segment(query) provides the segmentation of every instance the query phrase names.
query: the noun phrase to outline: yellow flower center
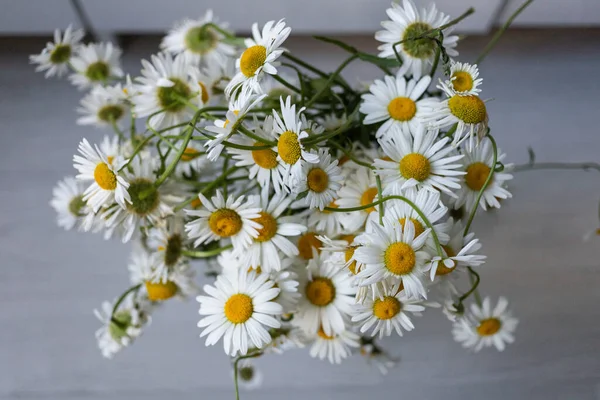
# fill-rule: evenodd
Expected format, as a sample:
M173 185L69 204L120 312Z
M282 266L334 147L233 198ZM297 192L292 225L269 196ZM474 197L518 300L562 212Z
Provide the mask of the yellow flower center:
M496 318L491 318L482 320L476 329L480 336L490 336L496 334L500 329L502 324L500 320Z
M389 103L388 108L388 112L391 118L395 120L402 121L409 121L415 116L416 112L416 103L411 99L407 97L396 97Z
M490 173L491 168L487 165L481 162L476 162L469 165L466 170L465 181L466 185L473 191L480 191L488 177Z
M336 291L334 286L332 282L329 278L321 277L315 277L312 281L308 283L305 289L305 293L308 299L312 304L316 306L323 307L328 305L335 299Z
M146 290L147 288L148 298L152 301L163 301L168 299L172 297L177 293L178 289L177 285L173 281L168 281L164 283L161 282L155 283L146 280L145 284Z
M191 201L190 205L193 209L197 209L201 207L202 205L202 204L201 200L197 197Z
M487 115L485 103L481 100L479 96L474 95L464 96L455 95L449 99L448 104L450 110L452 114L467 124L475 124L483 122Z
M265 212L260 211L260 217L254 219L252 220L262 225L262 228L258 230L258 237L254 239L259 242L265 242L270 240L277 232L277 227L278 225L276 219L271 215Z
M192 161L194 159L200 156L200 152L196 149L189 147L187 147L184 151L181 157L181 161L186 162Z
M425 230L425 229L422 223L416 219L411 217L410 220L413 223L415 232L415 238L422 234ZM405 227L406 219L407 218L403 217L399 219L399 221L404 232Z
M350 235L343 235L338 239L348 242L348 244L350 244L354 241L355 237L355 235L354 235L348 234Z
M276 167L278 163L276 159L277 157L277 153L271 149L263 149L261 150L254 150L251 152L254 162L260 167L264 169L272 169ZM255 142L253 146L263 146L266 144L259 142Z
M111 170L107 164L102 162L96 165L94 172L94 178L99 187L105 190L115 190L117 186L117 179L115 173Z
M322 326L320 326L318 331L317 334L320 338L327 340L331 340L335 337L334 336L330 336L325 333Z
M248 295L239 293L233 295L229 298L225 304L224 308L224 312L227 319L234 324L240 324L246 322L252 315L254 310L253 305L252 299Z
M405 156L401 159L399 164L400 172L403 177L407 179L413 178L420 182L424 181L428 178L430 174L431 166L429 161L426 157L419 153L410 153Z
M223 208L215 211L210 215L208 223L212 232L218 236L223 237L230 237L238 233L242 228L242 220L239 214L232 210Z
M354 254L355 250L355 248L351 247L345 251L345 261L346 263L350 262ZM356 262L354 259L348 266L348 268L353 275L357 275L356 266Z
M360 205L363 206L373 203L375 197L378 193L378 192L377 188L373 187L366 190L362 195L360 201ZM368 208L364 210L368 213L375 211L375 207L373 206Z
M209 95L208 91L206 87L203 83L199 81L198 83L201 89L202 93L201 98L203 103L205 104L207 103L209 99Z
M446 267L442 261L439 261L437 267L436 272L436 276L441 276L446 275L456 270L456 267L450 268ZM450 247L446 245L442 245L442 247L446 253L447 257L453 257L456 255L455 254L451 247Z
M322 244L321 244L320 240L316 237L317 235L313 232L308 232L301 236L298 242L299 256L305 260L308 260L313 258L312 248L317 249L317 254L321 252L320 248Z
M473 80L472 75L465 71L456 71L451 78L451 82L455 91L461 92L465 92L470 91L473 87Z
M240 69L243 74L248 78L254 76L256 72L259 68L263 66L266 60L266 49L264 46L256 45L246 49L243 53L240 60Z
M284 162L290 165L294 164L300 159L301 155L301 149L297 134L290 131L285 131L279 138L277 146L278 151L279 155Z
M373 315L382 320L386 320L391 319L397 315L401 310L401 304L399 300L392 296L386 296L382 299L378 298L374 300L373 307Z
M384 254L384 263L389 272L395 275L405 275L410 273L416 265L416 256L412 247L405 243L401 242L397 242L390 245L386 250Z
M308 172L307 177L307 185L310 190L317 193L322 193L328 188L329 178L327 174L323 169L319 168L313 168Z

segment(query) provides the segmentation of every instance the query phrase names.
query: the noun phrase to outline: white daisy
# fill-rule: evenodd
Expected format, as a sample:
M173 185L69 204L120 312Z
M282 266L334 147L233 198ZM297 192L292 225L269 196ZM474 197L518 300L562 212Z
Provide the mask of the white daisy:
M69 76L70 81L80 89L85 89L97 85L104 85L112 78L124 76L120 64L121 50L110 43L92 43L87 45L81 45L78 49L76 54L70 61L71 67L77 72Z
M459 170L461 164L455 162L464 157L460 154L449 155L454 151L452 147L447 145L449 139L446 137L438 140L438 131L423 131L422 127L413 135L401 133L394 134L389 140L380 140L379 142L384 152L390 159L377 159L374 163L376 168L375 173L383 177L384 189L384 194L401 194L405 189L414 187L418 189L425 188L432 191L439 190L456 197L451 189L460 189L458 176L465 174Z
M282 268L279 252L290 258L299 255L298 249L287 237L299 236L306 231L306 227L296 222L296 218L292 216L282 216L283 212L288 210L289 206L293 199L282 193L274 195L270 200L266 197L268 193L264 191L262 196L254 196L252 202L261 208L258 217L251 219L262 227L258 229L258 234L253 240L251 245L246 248L237 248L235 252L240 262L242 268L250 268L255 269L259 267L265 272L278 271Z
M454 92L452 93L465 96L472 95L476 95L482 91L478 87L484 79L478 78L479 74L478 68L476 64L471 64L451 61L450 68L450 79L440 83L440 85L444 87L444 91L447 93Z
M216 120L213 126L208 126L206 130L217 135L212 139L207 141L205 145L208 149L208 159L215 162L220 155L224 147L223 142L231 136L236 133L247 113L260 103L264 95L256 95L249 89L245 88L239 92L235 99L229 103L229 110L227 111L225 120Z
M115 200L120 207L125 208L127 204L131 202L131 198L128 192L129 184L118 172L124 161L120 160L109 160L107 157L97 146L94 149L85 138L79 145L78 150L81 155L73 155L74 166L79 172L76 178L83 181L93 181L84 193L83 199L96 213L102 206L109 205Z
M276 23L274 21L270 21L265 24L261 33L258 28L258 24L254 23L252 27L253 39L246 39L245 44L247 48L236 62L236 66L239 70L227 86L226 93L229 95L237 90L242 86L249 87L253 92L261 93L260 80L264 73L274 75L278 73L276 67L280 64L276 61L285 50L279 48L290 34L291 28L285 26L285 22L281 20Z
M53 197L50 204L56 212L58 225L66 230L72 229L76 224L81 223L82 219L88 214L86 202L83 200L84 192L84 187L82 182L77 180L73 177L66 177L62 180L53 188Z
M355 239L355 235L347 235L338 240L332 240L324 236L318 236L318 238L323 244L320 251L326 252L330 252L334 253L330 257L329 262L338 266L342 269L347 269L351 274L355 275L362 270L364 264L356 261L354 257L355 251L359 244Z
M463 347L472 349L476 352L485 347L495 346L498 351L503 351L507 343L515 342L513 334L516 329L518 322L507 309L508 303L504 297L500 297L495 308L491 309L490 298L485 298L481 307L474 304L471 305L471 312L463 318L454 323L452 332L455 340L463 345Z
M84 115L77 119L77 123L81 125L94 125L98 127L112 127L114 125L122 129L125 125L130 123L130 113L128 104L126 103L127 95L123 90L121 83L114 86L95 86L80 102L81 106L77 111Z
M226 24L219 24L217 19L213 18L213 14L212 10L207 10L204 16L196 20L186 19L175 24L175 25L163 39L160 46L162 50L167 51L174 54L185 53L192 63L196 65L201 63L207 65L219 63L223 63L228 57L233 57L236 53L235 48L230 44L224 42L225 36L213 27L206 25L212 23L222 29L226 29Z
M426 92L432 78L426 75L417 81L413 79L408 81L399 73L397 76L385 76L383 80L375 80L369 89L370 93L362 95L362 100L359 111L365 115L363 122L366 125L383 122L376 132L376 138L388 138L400 131L406 133L415 133L418 127L422 122L424 114L439 102L435 99L431 98L418 99ZM400 128L396 130L389 130L393 126Z
M484 138L479 146L467 146L464 150L464 157L461 161L465 174L462 178L461 189L457 192L458 196L455 203L455 208L459 208L465 204L468 213L476 207L477 198L487 179L493 166L493 149L490 139ZM490 183L486 188L479 202L479 206L485 210L489 207L499 208L501 199L511 198L512 194L504 188L506 181L513 179L513 175L505 172L495 172ZM505 159L505 155L498 148L498 153L497 162L501 162ZM511 165L505 165L506 169Z
M299 299L298 312L294 315L293 324L303 329L307 334L314 335L321 329L328 335L344 332L345 328L345 323L353 306L355 289L352 283L353 278L344 271L326 261L327 255L319 255L313 250L314 257L309 261L305 271L300 272L299 279L300 283L299 290L303 296Z
M167 279L169 272L176 268L185 261L182 251L187 243L187 238L184 232L184 221L179 215L168 219L163 223L150 229L148 233L147 245L154 260L154 277L153 281L164 281Z
M56 76L61 77L69 71L69 63L78 49L81 41L84 35L84 31L80 29L75 29L69 24L63 35L57 28L54 32L54 42L48 42L40 54L32 55L29 58L31 64L38 64L35 70L36 72L45 71L45 78Z
M226 102L224 95L224 89L226 85L230 80L235 70L230 71L230 66L233 65L231 61L222 63L210 63L200 68L189 70L192 79L197 81L202 91L202 101L204 105L221 105Z
M367 359L367 363L375 365L382 375L387 375L388 371L396 365L396 361L389 357L383 350L376 346L372 343L366 343L361 345L360 352L361 355Z
M302 260L309 260L313 258L315 252L320 255L322 244L318 237L320 235L316 232L312 231L308 231L299 237L297 245L299 251L299 255Z
M248 359L242 359L238 364L238 371L237 371L239 387L248 390L254 390L261 387L264 378L262 372L258 369L256 367L252 361Z
M309 229L318 232L323 233L329 236L334 236L349 233L355 231L357 227L355 224L357 220L351 217L353 213L339 212L333 212L325 210L313 209L308 211L308 216L307 225ZM336 198L326 206L332 208L339 208ZM301 205L306 206L305 200L304 199L296 203Z
M402 328L406 331L410 331L415 328L409 317L409 313L420 317L420 313L425 310L425 304L421 300L410 297L396 285L389 288L382 296L371 299L367 298L363 304L357 304L353 310L352 322L359 324L361 333L365 333L372 328L371 336L379 335L379 337L390 336L394 330L399 336L403 336Z
M300 115L305 108L301 108L296 114L296 105L291 103L291 98L287 97L285 101L280 97L281 114L282 118L274 109L273 113L275 121L274 126L274 132L277 137L277 146L273 150L277 151L277 160L283 161L285 169L284 178L284 182L288 188L293 186L297 178L301 171L302 166L305 162L312 163L317 163L320 157L315 153L305 151L301 140L308 137L308 133L302 129L302 123L300 119Z
M370 233L362 235L357 240L362 245L355 250L353 257L359 262L365 264L364 268L356 275L360 279L359 286L366 286L377 283L389 278L394 283L402 283L407 295L411 297L427 297L424 282L424 274L428 267L428 263L433 256L426 251L425 242L430 233L428 229L416 238L414 223L405 223L404 228L397 219L390 219L387 215L383 220L383 226L371 221Z
M428 9L422 9L420 12L411 0L403 0L403 4L392 3L392 7L385 11L391 20L380 23L385 30L376 32L375 39L384 43L377 48L380 50L379 57L392 58L396 57L393 45L401 40L404 42L394 47L402 59L400 74L410 73L416 80L420 78L430 67L435 57L436 47L436 41L429 39L408 40L440 27L450 21L450 17L437 11L435 4L431 4ZM451 57L459 55L455 48L459 37L451 34L453 27L449 27L442 31L444 35L443 44L447 54Z
M173 126L188 121L194 115L195 110L192 106L200 108L203 106L202 97L202 90L198 82L190 76L190 72L193 68L185 56L181 54L174 57L164 52L151 56L151 63L142 59L143 68L141 72L142 76L136 78L137 84L135 88L136 92L132 99L134 106L133 110L138 118L152 116L148 120L148 125L156 130Z
M220 275L215 282L215 286L205 285L204 290L208 296L198 296L197 299L200 304L200 315L205 316L198 323L198 327L205 328L199 337L207 336L206 345L214 345L222 336L225 353L232 356L246 354L250 346L260 349L272 341L268 332L268 328L280 328L280 322L274 317L282 313L282 306L272 301L278 296L280 290L274 287L267 274L242 273L231 276Z
M342 360L350 356L352 351L351 348L358 348L360 345L360 336L348 330L344 330L338 333L326 334L322 327L317 332L315 339L310 349L310 355L314 358L318 358L322 360L327 358L330 363L335 364L340 364Z
M222 239L230 239L233 245L234 250L240 251L249 247L252 243L253 239L258 237L261 225L253 220L259 218L261 209L250 199L244 203L244 195L237 198L229 195L226 200L219 190L210 200L200 193L199 197L202 207L197 210L185 210L188 216L198 217L185 225L185 230L190 239L195 239L194 246Z
M278 354L282 354L286 351L293 349L303 348L307 340L305 335L299 327L292 327L287 324L283 324L282 327L270 331L272 339L271 343L265 348L265 352Z
M345 184L339 191L339 197L336 201L336 204L343 208L349 208L365 206L376 201L378 193L375 176L372 170L365 168L360 168L353 174L351 179L346 179ZM375 211L377 211L379 206L374 206L358 211L348 213L348 218L354 219L353 226L359 227L363 225L369 215Z
M282 306L283 312L285 314L289 314L295 312L297 308L298 301L301 296L298 290L299 284L297 274L290 269L288 269L293 263L293 259L284 259L282 263L284 269L280 271L273 271L269 274L270 280L274 282L274 287L278 287L280 291L279 295L273 300Z
M190 140L176 165L176 172L179 176L194 177L197 173L200 177L203 173L207 173L211 163L208 159L203 146ZM167 165L171 162L173 162L177 155L171 152L167 158Z
M336 196L337 191L341 188L341 184L343 177L337 160L331 160L331 156L326 148L320 148L318 154L318 162L310 164L303 163L298 173L296 182L293 189L296 194L308 192L303 200L305 205L311 208L317 208L321 211L333 201Z

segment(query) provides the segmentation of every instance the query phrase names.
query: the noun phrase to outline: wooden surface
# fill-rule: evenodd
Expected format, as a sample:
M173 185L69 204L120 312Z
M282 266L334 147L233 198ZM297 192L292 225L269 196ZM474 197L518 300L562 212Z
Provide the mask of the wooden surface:
M198 336L196 303L170 302L158 311L142 339L111 361L104 360L97 349L93 333L98 326L91 310L127 287L127 247L117 242L105 242L98 236L61 231L54 223L55 216L48 204L54 183L64 175L75 173L70 161L82 136L99 142L103 131L75 126L75 110L80 94L64 81L46 81L27 64L27 54L38 50L44 41L0 41L0 266L0 399L233 399L229 362L220 347L205 348ZM470 355L451 339L449 322L433 310L416 322L417 329L404 337L387 340L384 345L403 360L385 379L356 356L338 368L312 359L303 351L257 361L267 376L262 391L243 394L242 399L432 399L455 400L476 399L600 400L600 270L597 239L584 244L582 237L586 231L597 227L597 205L600 194L600 174L592 172L544 172L521 172L509 186L515 196L498 211L480 217L474 227L490 260L482 270L484 294L508 296L520 322L516 343L500 354L492 350ZM490 123L499 144L513 162L526 162L528 144L535 148L539 161L600 160L599 107L600 31L520 31L510 33L482 67L484 98L489 99ZM295 39L288 45L293 52L330 69L344 54L306 39ZM139 69L138 58L152 52L157 41L137 40L127 48L126 70L135 74ZM375 77L376 71L356 64L347 71L350 81ZM469 59L482 47L486 38L472 38L458 47ZM352 38L356 45L371 50L375 44L368 38Z

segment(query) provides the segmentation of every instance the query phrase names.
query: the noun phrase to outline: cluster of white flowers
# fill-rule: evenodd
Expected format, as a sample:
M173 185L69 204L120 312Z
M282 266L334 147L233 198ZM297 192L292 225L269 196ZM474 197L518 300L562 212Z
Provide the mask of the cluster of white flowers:
M505 185L512 176L489 131L486 105L479 95L482 83L477 66L454 61L458 37L451 34L450 18L432 7L420 10L409 0L387 9L389 19L375 36L382 44L378 56L357 52L350 56L378 65L386 74L365 89L351 87L340 74L325 73L292 55L282 47L291 30L283 20L253 25L251 39L240 40L208 12L204 17L179 23L162 41L161 52L143 61L139 77L125 79L119 65L120 50L110 44L80 44L84 33L69 29L32 60L50 75L61 75L72 68L71 83L89 92L82 98L79 123L112 129L115 136L82 141L73 160L79 174L59 182L52 201L60 225L136 242L129 267L133 286L98 315L104 326L97 334L102 353L109 357L140 335L156 305L175 296L198 295L201 335L209 346L221 342L226 354L242 358L308 346L310 355L337 364L357 350L384 372L395 363L374 339L414 330L414 318L430 308L441 308L453 322L454 339L475 350L493 345L499 350L512 341L516 323L502 297L495 308L476 293L485 259L478 239L468 230L477 209L500 208L500 201L512 197ZM282 58L298 70L294 80L283 72ZM432 77L438 64L446 72L435 89ZM239 376L257 376L250 363L240 366ZM195 280L197 270L209 281L200 290Z

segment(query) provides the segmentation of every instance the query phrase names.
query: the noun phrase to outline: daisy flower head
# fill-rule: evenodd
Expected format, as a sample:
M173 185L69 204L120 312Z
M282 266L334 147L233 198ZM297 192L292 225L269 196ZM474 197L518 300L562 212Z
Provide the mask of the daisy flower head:
M321 253L322 244L318 237L319 237L319 233L312 231L308 231L299 237L297 245L299 252L299 256L301 260L307 261L311 259L317 254L317 255Z
M376 179L372 170L365 168L360 168L352 175L352 179L346 179L345 184L339 191L339 197L336 201L336 204L343 208L347 208L365 206L371 204L377 200L378 190L376 186ZM355 212L349 213L348 217L357 220L352 224L358 227L362 226L371 213L378 210L378 206L374 206Z
M206 173L211 164L207 157L203 146L191 140L187 145L176 166L175 172L180 176L193 177L195 174ZM174 161L177 155L172 152L167 159L167 164Z
M358 276L360 286L367 286L387 280L398 284L402 283L408 297L427 297L426 289L424 285L424 274L432 257L424 245L430 233L428 228L421 235L415 237L415 227L412 221L407 221L403 227L399 221L386 216L383 220L384 224L380 225L374 221L370 221L371 229L369 234L362 235L359 241L362 245L355 250L353 257L359 262L365 264Z
M317 332L313 343L310 349L309 353L311 357L323 360L326 358L332 364L340 364L342 360L350 356L353 348L358 348L360 345L360 336L349 330L344 330L338 333L326 334L322 327Z
M166 222L151 228L148 233L147 245L151 252L153 258L154 270L154 281L164 281L167 279L169 272L176 268L185 261L182 251L187 243L187 238L184 232L184 220L179 216L174 216L167 219Z
M264 378L262 372L258 369L256 367L252 361L248 359L242 359L238 364L238 371L237 369L238 380L240 388L251 391L261 387Z
M36 72L46 71L44 76L47 78L55 76L61 77L67 73L69 69L69 64L79 48L81 41L84 35L84 31L80 29L74 29L70 24L62 35L59 29L54 30L54 42L48 42L40 54L32 55L29 58L31 64L38 64L36 68Z
M512 194L504 187L507 181L512 179L514 175L504 172L494 172L491 181L485 189L481 198L478 204L476 204L479 193L484 186L487 179L491 171L496 166L493 165L494 151L490 139L484 138L481 142L479 146L466 146L464 149L464 158L461 160L462 168L466 173L462 176L461 189L457 192L458 196L454 205L457 209L464 205L469 212L479 205L484 211L489 207L501 208L499 200L504 199L511 198ZM505 160L505 154L498 149L497 163ZM505 165L505 169L509 169L510 165Z
M354 213L329 211L327 210L311 209L308 213L308 217L307 224L308 228L318 232L324 233L330 236L353 232L360 227L357 224L359 219L354 218ZM336 198L326 205L328 208L339 208ZM307 204L305 198L295 203L295 205L306 206Z
M86 89L98 85L102 85L106 83L112 78L124 76L120 64L121 50L109 42L107 43L94 43L79 46L76 54L70 61L71 66L76 72L69 76L70 81L80 89Z
M291 103L291 97L287 97L286 100L280 97L281 117L275 110L273 111L274 121L274 132L277 138L277 146L273 150L277 152L277 161L281 160L284 164L285 170L285 174L284 179L286 186L290 187L294 185L297 176L301 171L302 165L306 162L313 164L319 162L319 158L318 154L306 151L301 141L309 136L307 132L303 129L300 116L304 108L301 108L296 114L296 105Z
M450 79L443 82L440 81L440 85L446 93L452 93L465 96L476 95L482 90L477 87L482 83L483 79L479 77L479 72L476 64L471 64L451 61L450 68Z
M96 212L103 206L107 206L115 202L124 209L131 200L128 190L129 184L119 172L119 170L124 161L120 160L110 160L105 153L100 150L97 145L93 148L85 138L80 143L78 149L79 155L75 155L73 159L75 168L80 172L75 178L82 181L93 181L85 191L82 200L85 202Z
M220 275L215 282L214 286L204 285L205 295L198 296L197 300L200 304L199 312L203 317L198 323L198 327L204 328L199 337L207 336L206 345L213 345L223 337L223 342L225 353L232 356L247 354L250 346L260 349L272 341L268 331L269 328L278 328L282 325L275 317L282 313L282 306L273 301L281 290L273 286L273 282L269 280L267 274L246 273L242 270L239 274L227 276Z
M263 272L279 271L283 268L279 252L288 257L293 257L299 254L298 248L287 238L301 235L306 231L306 227L296 222L295 217L282 215L289 207L293 199L282 193L276 194L268 200L268 193L264 190L262 195L253 197L253 203L260 207L259 216L251 220L260 226L257 236L252 239L252 243L246 248L238 247L235 252L243 269L256 269L260 267Z
M84 192L84 187L82 182L73 177L66 177L62 180L53 188L53 197L50 204L57 213L57 221L58 225L66 230L70 230L76 225L81 222L84 217L89 213L86 202L83 200Z
M353 310L352 322L356 323L360 325L360 332L364 333L370 330L373 337L379 334L379 337L390 336L394 330L399 336L403 336L402 330L409 331L413 330L414 326L409 316L411 314L420 316L426 305L422 300L407 296L408 295L396 285L387 290L381 297L368 298L361 304L357 304Z
M273 187L276 193L281 193L284 185L283 176L285 173L285 167L282 161L277 159L277 153L271 148L263 148L255 150L228 148L227 150L236 161L236 166L249 168L249 179L256 179L259 184L263 189ZM265 141L256 141L244 135L240 135L230 140L235 143L246 146L253 146L255 147L264 146L266 142L274 140L273 131L274 118L268 115L262 123L255 119L253 134Z
M250 89L246 88L236 94L236 97L230 101L225 120L216 120L213 126L208 126L206 130L217 135L205 144L208 150L208 159L214 162L218 159L224 147L222 142L237 132L245 117L248 112L261 102L265 95L256 95Z
M418 10L416 6L412 0L403 0L402 5L395 3L386 12L390 19L381 23L384 30L376 32L375 39L383 43L377 48L380 50L379 57L388 58L395 58L394 46L403 62L399 74L411 74L415 79L419 79L430 67L433 63L437 46L434 40L425 38L421 39L413 39L442 26L450 21L450 17L438 11L433 3L426 9ZM443 30L444 38L442 43L449 57L454 57L459 54L455 49L459 37L451 34L454 28L450 27ZM403 43L394 45L402 39Z
M341 170L338 165L338 160L332 160L328 150L324 148L320 148L318 152L318 162L314 163L303 163L298 174L296 183L294 189L295 193L300 193L307 192L303 202L310 208L317 208L322 211L330 203L334 200L343 180Z
M466 174L460 170L461 164L456 162L464 157L460 154L453 154L454 149L448 145L449 138L446 137L438 140L438 132L434 130L426 130L422 127L413 135L399 132L386 140L380 140L379 142L387 158L374 160L375 173L383 178L384 194L400 194L408 188L425 189L433 191L439 190L455 197L453 190L460 189L459 176ZM392 130L398 129L392 126Z
M109 127L116 126L122 128L129 123L129 116L130 114L129 107L126 101L128 97L119 83L113 86L95 86L80 102L81 106L77 110L82 116L76 120L79 125L93 125L97 127Z
M319 254L313 249L313 258L309 261L305 270L299 273L299 291L302 295L298 305L298 311L294 316L292 323L300 328L309 335L316 335L320 329L327 335L345 332L345 325L351 311L354 300L355 289L353 283L353 278L337 266L327 261L328 256L323 253Z
M231 80L226 89L226 94L229 96L241 87L249 87L253 92L261 93L260 80L265 73L272 75L278 74L276 68L279 64L276 60L280 57L284 50L281 46L291 32L291 28L287 27L283 19L277 22L269 20L260 32L257 23L253 23L252 30L253 39L245 39L246 48L236 63L236 67L240 70Z
M195 239L194 244L195 248L201 244L223 239L230 239L236 252L249 247L252 243L253 239L258 237L262 225L253 220L260 217L261 208L256 205L252 199L245 200L244 196L237 197L229 196L225 199L221 191L217 191L215 195L210 200L200 193L199 198L202 206L196 210L185 210L188 216L196 218L184 226L189 239Z
M183 54L175 56L165 53L160 53L151 56L151 62L142 59L141 76L136 78L135 93L132 97L133 110L138 118L152 116L148 121L149 126L156 130L173 126L191 119L195 111L188 103L199 108L203 107L202 94L202 89L197 80L191 78L190 73L194 68Z
M225 62L223 63L211 63L196 69L192 69L189 71L192 78L197 81L202 91L202 101L204 105L221 105L225 103L224 92L224 88L226 84L230 80L232 76L228 70L230 63Z
M514 343L514 335L518 322L507 309L508 302L504 297L500 297L496 306L492 309L490 297L486 297L481 306L474 304L471 305L470 312L463 318L454 323L452 332L455 340L463 345L463 347L473 349L476 353L484 347L488 347L495 346L498 351L504 351L506 344Z
M431 77L425 76L418 80L412 79L408 81L399 73L397 76L385 76L383 80L375 80L368 90L371 92L363 95L359 111L365 115L363 123L367 125L383 122L376 132L376 138L387 138L400 132L409 133L414 133L422 122L424 114L439 102L432 98L420 99L427 89L431 81ZM391 130L393 126L400 129Z
M209 24L214 24L222 29L226 29L226 24L219 23L216 18L214 18L212 10L207 10L205 15L196 20L190 19L185 19L175 24L174 26L163 39L160 45L162 50L173 54L184 53L195 66L201 64L208 65L222 63L229 57L233 57L236 53L235 49L232 45L225 42L225 36Z
M291 326L288 324L284 324L276 330L271 330L271 334L272 340L268 347L265 348L265 352L280 354L292 349L304 348L307 341L306 336L300 328Z
M349 271L353 275L355 275L361 271L364 265L363 263L357 262L354 256L355 251L359 244L354 235L347 235L339 240L332 240L325 236L318 236L318 238L322 243L321 251L326 252L332 252L329 262L336 265L342 269Z

